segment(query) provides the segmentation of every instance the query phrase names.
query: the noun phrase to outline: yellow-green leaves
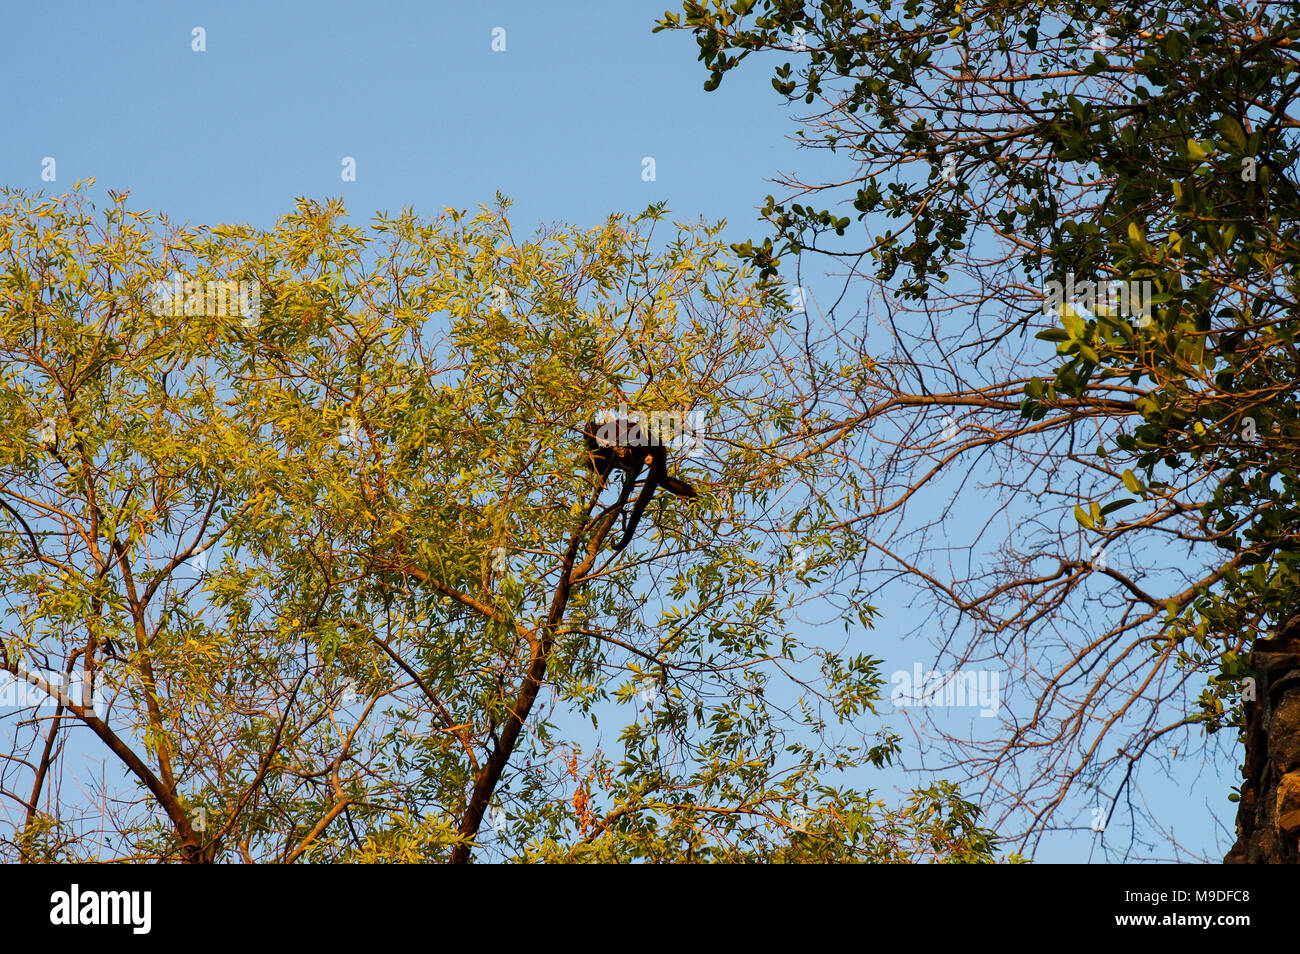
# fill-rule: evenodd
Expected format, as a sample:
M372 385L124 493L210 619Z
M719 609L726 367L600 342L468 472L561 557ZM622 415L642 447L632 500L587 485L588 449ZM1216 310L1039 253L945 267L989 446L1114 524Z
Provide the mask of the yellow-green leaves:
M1089 530L1096 529L1101 518L1100 506L1095 502L1090 502L1088 511L1078 504L1073 509L1073 513L1076 520L1080 525Z
M358 230L338 203L303 202L272 226L123 235L54 201L52 220L11 204L3 218L12 259L0 267L0 317L7 347L0 363L0 408L14 425L0 435L4 498L53 557L43 563L22 529L0 534L0 585L16 604L5 658L37 650L53 669L102 664L118 696L112 718L121 743L155 766L164 752L187 772L183 799L145 784L157 802L114 832L129 855L170 860L198 848L185 812L200 809L226 832L217 861L238 850L257 860L286 860L343 791L350 798L347 834L319 833L305 851L319 860L445 860L469 800L541 651L547 652L543 696L521 737L548 777L508 793L515 842L487 839L501 854L544 842L561 854L591 818L557 812L550 789L580 779L592 818L664 785L641 757L666 730L690 767L671 788L703 806L743 787L759 810L748 833L723 813L673 814L676 835L608 833L591 851L657 851L722 825L711 840L761 851L763 813L789 803L791 780L814 792L826 766L860 757L766 700L765 681L784 677L772 654L809 656L785 618L825 593L813 579L782 597L787 569L765 557L794 531L818 543L817 570L857 553L857 533L840 534L816 502L845 486L838 464L824 467L802 419L803 390L774 370L801 348L753 275L728 252L719 223L650 234L663 209L526 237L513 231L502 207L420 221L410 212ZM618 515L587 466L580 426L596 412L621 406L699 420L699 456L676 444L669 467L696 484L696 500L654 500L625 555L612 552L598 525ZM206 305L141 314L138 288L174 271L181 282L257 281L263 293L257 322ZM825 656L815 697L844 722L869 714L879 693L876 661ZM573 725L597 714L634 753L579 760ZM665 687L653 701L607 691L626 669L626 647L645 647L636 660ZM789 730L811 740L808 754L772 768L753 756L752 741ZM868 815L852 798L813 816L823 828ZM679 659L693 659L691 685L666 674ZM418 806L419 821L394 819L393 806ZM252 778L276 798L243 797ZM576 577L564 554L591 561ZM870 605L860 602L854 626L869 623ZM49 415L54 438L34 437ZM679 705L685 720L653 713Z
M1085 333L1086 324L1084 318L1078 314L1071 303L1066 302L1061 309L1061 318L1062 324L1071 338L1081 340Z

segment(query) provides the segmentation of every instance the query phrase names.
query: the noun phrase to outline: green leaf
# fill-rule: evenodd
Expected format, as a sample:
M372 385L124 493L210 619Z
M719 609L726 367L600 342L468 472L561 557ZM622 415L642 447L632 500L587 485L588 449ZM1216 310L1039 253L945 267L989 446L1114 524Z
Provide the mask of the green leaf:
M1084 321L1071 306L1067 305L1062 309L1061 317L1063 326L1069 334L1069 338L1060 340L1081 339L1083 336L1085 325Z
M1124 486L1133 493L1142 493L1142 484L1130 469L1125 469L1122 476Z
M1239 152L1245 152L1247 148L1247 137L1239 122L1232 116L1224 115L1217 120L1215 124L1226 140Z
M1077 522L1084 527L1088 529L1095 529L1095 523L1092 518L1081 506L1076 505L1073 512Z

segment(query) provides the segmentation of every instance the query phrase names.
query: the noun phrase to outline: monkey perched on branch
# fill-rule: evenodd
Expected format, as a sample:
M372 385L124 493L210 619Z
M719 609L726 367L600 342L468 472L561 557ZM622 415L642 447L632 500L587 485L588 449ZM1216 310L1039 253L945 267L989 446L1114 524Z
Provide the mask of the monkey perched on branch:
M666 466L667 447L639 419L615 416L603 422L593 417L587 424L584 433L588 453L586 463L600 477L601 487L615 468L623 471L625 476L619 499L614 509L621 509L629 499L633 486L645 467L648 472L620 541L614 547L615 552L621 551L629 543L643 513L659 486L686 500L696 498L696 492L690 484L667 473Z

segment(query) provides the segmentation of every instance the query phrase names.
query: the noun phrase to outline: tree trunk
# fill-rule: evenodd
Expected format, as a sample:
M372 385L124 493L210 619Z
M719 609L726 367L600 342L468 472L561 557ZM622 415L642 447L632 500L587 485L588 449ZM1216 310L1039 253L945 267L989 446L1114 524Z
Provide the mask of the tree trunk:
M1255 670L1254 699L1245 701L1246 724L1244 777L1237 819L1238 840L1225 858L1225 863L1297 864L1300 838L1300 615L1296 616L1276 634L1257 639L1250 655Z

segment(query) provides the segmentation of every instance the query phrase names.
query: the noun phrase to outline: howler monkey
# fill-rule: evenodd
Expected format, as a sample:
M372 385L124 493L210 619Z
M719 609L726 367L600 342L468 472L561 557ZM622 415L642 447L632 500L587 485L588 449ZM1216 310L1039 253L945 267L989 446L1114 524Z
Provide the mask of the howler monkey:
M587 465L599 475L603 484L615 468L624 471L624 481L616 509L620 509L626 504L633 486L645 467L648 472L620 541L612 548L618 553L629 543L643 513L659 486L680 497L693 500L697 493L690 484L666 473L667 448L638 420L625 417L614 417L604 423L594 418L588 421L584 434L587 448Z

